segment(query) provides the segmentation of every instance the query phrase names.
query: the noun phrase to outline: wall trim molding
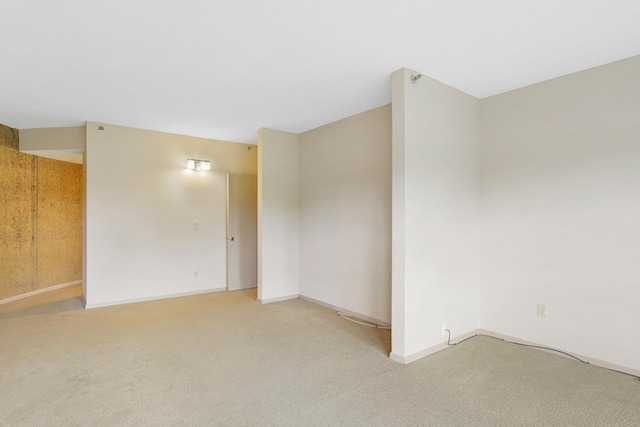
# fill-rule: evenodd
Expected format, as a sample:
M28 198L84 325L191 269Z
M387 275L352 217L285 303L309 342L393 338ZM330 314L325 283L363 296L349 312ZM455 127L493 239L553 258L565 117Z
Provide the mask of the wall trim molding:
M389 356L391 360L400 363L404 364L408 364L425 357L446 349L450 347L445 341L412 354L405 356L400 355L396 353L391 352ZM451 338L450 342L457 342L473 336L479 334L480 329L477 329Z
M190 292L181 293L167 294L151 297L116 301L104 303L94 304L89 304L85 303L85 308L88 309L99 308L118 305L128 304L172 298L181 297L191 296L209 293L219 292L227 290L226 285L225 287L212 289L208 289Z
M262 304L267 304L277 302L294 299L298 299L299 298L299 294L294 294L286 296L272 298L264 299L257 298L259 299L256 300Z
M56 290L75 285L81 284L83 280L78 280L70 282L56 285L55 285L25 293L11 297L1 300L0 301L0 305L12 302L25 298L52 291Z
M359 319L364 320L368 322L374 323L380 326L389 327L391 326L389 322L378 319L368 316L328 303L303 295L299 295L299 298L319 305L323 306L332 310L341 312L349 316L355 317Z

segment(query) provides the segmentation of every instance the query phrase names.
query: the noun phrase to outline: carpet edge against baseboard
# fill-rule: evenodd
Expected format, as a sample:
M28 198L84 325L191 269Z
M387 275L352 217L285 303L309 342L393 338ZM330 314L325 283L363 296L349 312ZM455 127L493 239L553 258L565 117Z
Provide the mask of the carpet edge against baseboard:
M312 303L328 308L332 310L341 312L349 316L355 317L362 320L382 326L387 327L391 326L389 322L379 319L355 312L351 310L328 303L300 294L299 298Z
M605 369L618 371L635 376L640 376L640 370L625 366L619 365L609 362L580 354L560 348L551 347L551 346L526 340L492 331L479 328L477 334L490 336L494 338L510 341L518 344L529 345L552 348L555 350L564 352L572 355L587 362L591 365ZM549 351L542 349L535 349L548 352L564 357L569 357L553 351Z
M258 299L256 300L262 304L268 304L283 301L299 298L299 294L291 294L293 295L289 295L278 297L264 299L256 298Z
M89 304L85 303L85 308L90 309L106 307L118 305L128 304L151 301L174 298L191 296L224 291L228 289L225 287L221 288L209 289L182 293L167 294L150 297L126 300L112 301L112 302L93 304Z
M60 284L51 286L10 297L0 300L0 305L9 303L33 296L52 291L60 289L71 286L77 285L82 283L82 280L78 280Z
M442 342L435 345L411 354L403 356L392 351L389 355L390 359L398 363L405 364L409 364L415 361L436 353L446 349L450 346L446 342ZM474 336L478 334L479 329L471 331L467 333L462 334L455 337L451 338L451 342L457 342Z
M570 354L589 363L590 365L601 368L620 372L631 375L640 377L640 370L625 366L619 365L559 348L554 348L547 345L526 340L480 328L473 331L451 338L450 342L454 344L471 337L475 335L486 336L519 344L541 347L553 348L555 350ZM405 356L392 352L389 355L390 359L397 363L408 364L450 347L446 342L443 342L409 355ZM529 347L533 349L547 352L564 357L569 357L553 351Z

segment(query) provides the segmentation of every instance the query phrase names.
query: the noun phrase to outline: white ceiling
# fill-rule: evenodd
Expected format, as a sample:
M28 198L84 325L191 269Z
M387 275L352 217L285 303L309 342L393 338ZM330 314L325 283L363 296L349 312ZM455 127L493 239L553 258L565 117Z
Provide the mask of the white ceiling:
M569 73L640 54L640 0L319 0L100 0L2 0L0 11L0 123L19 128L78 126L88 120L239 142L256 142L256 130L263 126L297 133L390 102L390 73L402 67L410 67L477 97L482 98Z

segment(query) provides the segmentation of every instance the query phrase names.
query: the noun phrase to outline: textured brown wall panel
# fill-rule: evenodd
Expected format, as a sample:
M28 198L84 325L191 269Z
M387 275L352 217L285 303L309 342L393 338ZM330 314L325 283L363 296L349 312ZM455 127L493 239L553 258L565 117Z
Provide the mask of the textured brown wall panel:
M64 196L65 194L66 218L67 230L65 234L66 246L65 244L66 274L67 282L74 280L81 280L83 272L82 252L83 248L83 166L79 164L64 163L64 167L66 168L63 174Z
M37 260L36 289L77 280L82 277L82 264L81 260L82 248L82 166L75 164L39 157L37 161Z
M0 300L50 286L80 280L82 275L82 165L44 158L22 153L11 147L17 147L18 132L0 124Z
M44 159L38 158L37 163L38 167L37 172L38 193L37 198L37 278L36 287L40 288L66 282L60 281L62 264L63 264L61 245L62 205L61 194L60 171L50 159Z
M34 267L33 262L35 255L35 156L27 155L6 147L0 147L0 198L2 202L0 238L0 299L6 298L34 290Z
M19 130L11 128L0 124L0 147L4 147L11 148L15 150L19 150Z

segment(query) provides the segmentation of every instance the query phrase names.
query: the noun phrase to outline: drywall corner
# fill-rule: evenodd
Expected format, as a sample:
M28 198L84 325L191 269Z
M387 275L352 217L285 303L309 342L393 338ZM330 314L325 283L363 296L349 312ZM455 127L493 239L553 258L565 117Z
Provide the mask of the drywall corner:
M473 97L413 70L401 69L392 74L393 126L393 324L392 353L407 359L439 347L444 340L441 332L442 324L446 323L455 335L465 335L479 327L479 271L477 237L479 101Z
M403 68L394 72L391 77L392 83L392 228L392 354L399 358L404 358L405 336L406 331L405 314L405 87L408 71Z
M388 325L391 321L391 184L391 105L387 104L322 126L300 134L300 220L299 224L300 280L300 295L379 320Z
M263 128L258 131L258 299L262 301L272 301L299 293L299 135L292 133Z

